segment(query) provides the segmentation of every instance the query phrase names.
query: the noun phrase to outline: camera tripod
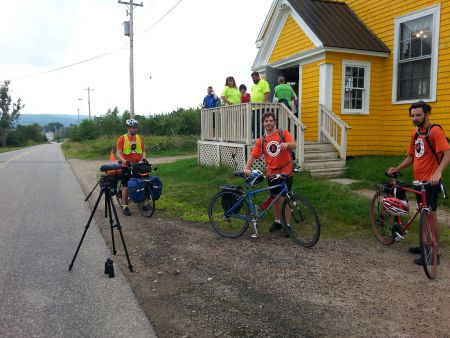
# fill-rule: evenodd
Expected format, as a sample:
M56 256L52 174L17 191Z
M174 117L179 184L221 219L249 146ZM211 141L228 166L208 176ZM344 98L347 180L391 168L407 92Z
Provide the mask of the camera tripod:
M71 271L76 258L85 236L101 199L104 194L105 198L105 218L109 216L109 221L110 225L112 242L113 249L113 253L115 256L117 252L115 246L114 234L113 229L117 228L119 232L125 253L127 259L129 271L133 273L133 267L131 263L123 235L122 229L112 197L112 190L115 191L116 187L115 186L117 182L113 180L109 177L105 175L100 179L94 187L86 198L85 201L89 199L96 187L100 184L101 190L97 200L86 225L82 236L75 253L72 261L69 266L69 271ZM114 215L114 221L113 218L113 213Z

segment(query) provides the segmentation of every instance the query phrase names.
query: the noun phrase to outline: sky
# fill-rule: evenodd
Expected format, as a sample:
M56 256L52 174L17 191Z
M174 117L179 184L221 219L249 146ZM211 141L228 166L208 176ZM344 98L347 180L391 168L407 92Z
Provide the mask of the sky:
M19 96L25 105L22 114L75 114L88 115L88 88L90 88L91 115L99 116L116 107L122 112L130 108L129 47L129 38L124 35L123 22L130 19L126 14L127 6L115 0L30 0L14 1L0 0L1 7L2 33L0 39L0 81L11 79L10 89L14 102ZM255 42L271 5L272 0L142 0L143 7L134 7L134 51L135 113L139 115L151 115L170 112L180 108L198 107L206 93L207 86L212 84L217 94L222 94L227 76L234 76L238 86L242 83L251 88L251 68L257 53Z

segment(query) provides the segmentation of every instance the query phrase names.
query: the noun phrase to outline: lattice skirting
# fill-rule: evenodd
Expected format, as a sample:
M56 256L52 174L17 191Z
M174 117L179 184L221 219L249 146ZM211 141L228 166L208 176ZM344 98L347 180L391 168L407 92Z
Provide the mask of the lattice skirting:
M253 147L253 145L238 144L221 142L199 141L198 144L198 155L199 163L204 165L217 166L221 164L227 165L236 170L242 170L247 161ZM258 159L253 163L252 169L258 169L264 171L266 170L266 166L264 160Z

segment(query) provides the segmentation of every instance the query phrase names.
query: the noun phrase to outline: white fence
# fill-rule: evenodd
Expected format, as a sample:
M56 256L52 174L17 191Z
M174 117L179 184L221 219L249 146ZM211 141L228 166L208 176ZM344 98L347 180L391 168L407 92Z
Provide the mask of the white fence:
M293 136L297 144L296 157L300 164L304 164L304 132L306 128L302 123L284 104L276 103L247 103L245 104L233 105L207 109L202 109L201 114L201 141L210 141L232 143L237 143L247 145L253 145L262 134L263 130L261 118L263 113L267 111L273 111L277 117L277 127L288 130Z
M346 159L347 139L348 129L352 129L348 125L335 114L327 109L323 105L319 105L319 142L325 141L329 142L336 148L340 155L340 159Z

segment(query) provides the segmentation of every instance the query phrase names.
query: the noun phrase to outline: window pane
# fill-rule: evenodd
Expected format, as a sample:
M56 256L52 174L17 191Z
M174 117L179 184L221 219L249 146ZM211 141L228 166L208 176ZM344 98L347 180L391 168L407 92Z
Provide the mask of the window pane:
M359 67L359 77L364 78L364 73L365 69L361 67L360 69Z
M364 88L364 79L362 78L358 78L358 86L356 87L360 88Z
M398 87L398 99L406 99L411 98L410 88L411 82L410 80L401 80Z
M400 76L399 78L398 99L409 99L428 98L430 95L430 80L431 58L427 58L427 59L404 63L399 65Z
M411 32L408 26L407 27L407 23L402 23L400 26L401 31L401 35L400 40L403 41L409 40L411 36Z
M358 79L359 78L355 77L353 79L353 88L357 88L358 86Z
M354 109L362 109L362 100L360 99L356 99L355 101L355 105Z
M414 38L416 39L412 39L410 43L411 43L411 47L410 56L412 58L421 56L421 39L419 38Z
M431 48L432 42L431 35L425 35L422 41L422 55L431 55Z
M399 64L399 80L410 79L411 77L411 62L409 62L405 63Z
M357 77L358 75L358 68L356 67L352 67L352 75L353 77Z

